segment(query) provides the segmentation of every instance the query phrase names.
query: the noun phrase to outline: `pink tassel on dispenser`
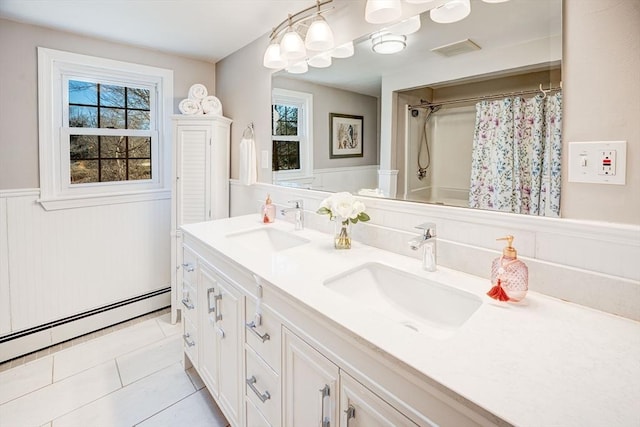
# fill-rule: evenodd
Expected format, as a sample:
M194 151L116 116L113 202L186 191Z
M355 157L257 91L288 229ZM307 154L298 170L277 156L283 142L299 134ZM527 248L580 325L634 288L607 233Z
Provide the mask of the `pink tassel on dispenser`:
M501 285L501 281L502 280L498 279L496 285L491 288L487 294L489 296L499 301L509 301L510 299L509 297L504 290Z

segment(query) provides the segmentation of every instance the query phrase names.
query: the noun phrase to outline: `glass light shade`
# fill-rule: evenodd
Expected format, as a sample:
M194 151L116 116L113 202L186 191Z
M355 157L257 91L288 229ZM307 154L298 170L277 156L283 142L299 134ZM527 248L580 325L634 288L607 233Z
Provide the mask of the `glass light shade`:
M293 74L302 74L308 71L308 66L306 61L300 61L295 63L294 63L286 67L286 71Z
M408 3L415 4L422 4L431 3L435 1L436 0L404 0Z
M331 52L331 56L335 58L346 58L350 57L354 55L354 45L352 41L351 41L334 48Z
M400 0L367 0L365 11L365 20L370 23L375 24L383 24L397 20L401 15L401 4Z
M481 0L487 3L500 3L505 2L510 0Z
M332 65L332 58L329 52L324 52L311 58L307 61L308 65L317 68L326 68Z
M382 54L392 54L397 53L403 50L406 46L406 37L403 35L398 35L387 33L383 34L375 34L371 37L372 43L372 50L377 53Z
M451 0L446 3L434 9L430 10L430 16L433 21L439 23L451 23L459 21L463 19L469 15L471 9L470 0Z
M421 16L417 15L402 21L387 28L387 30L391 33L399 35L408 35L417 32L421 27L421 22L420 17Z
M307 32L305 40L305 45L307 49L317 51L323 51L331 49L334 47L334 41L333 32L323 17L318 17L318 19L312 22Z
M284 35L280 43L280 52L283 59L289 61L293 61L301 59L306 56L306 50L304 42L298 33L292 29L289 29Z
M263 62L264 67L268 68L277 69L284 68L287 64L285 60L281 58L280 51L280 45L277 43L271 43L266 50L264 55Z

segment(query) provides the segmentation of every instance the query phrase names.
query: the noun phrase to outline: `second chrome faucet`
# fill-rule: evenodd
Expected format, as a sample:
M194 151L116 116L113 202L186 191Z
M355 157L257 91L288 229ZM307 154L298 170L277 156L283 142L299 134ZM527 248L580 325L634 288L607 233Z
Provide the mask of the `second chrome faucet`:
M436 270L436 223L425 223L414 227L422 230L421 235L411 239L408 243L412 250L417 250L421 248L423 249L422 258L422 266L424 270L432 272Z
M287 208L283 208L281 211L282 215L285 215L289 212L294 212L295 230L302 230L304 227L304 207L303 200L293 200L287 202L293 205L293 207Z

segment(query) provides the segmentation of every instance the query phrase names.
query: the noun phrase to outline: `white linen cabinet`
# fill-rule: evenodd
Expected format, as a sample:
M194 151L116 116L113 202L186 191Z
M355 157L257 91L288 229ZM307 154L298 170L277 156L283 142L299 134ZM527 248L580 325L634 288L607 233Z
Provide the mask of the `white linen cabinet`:
M183 267L182 252L182 236L179 229L181 225L229 217L229 198L230 130L231 120L222 116L194 115L173 115L172 180L171 244L172 269L171 285L172 293L172 322L177 321L177 311L180 307L181 296L179 286L182 282Z

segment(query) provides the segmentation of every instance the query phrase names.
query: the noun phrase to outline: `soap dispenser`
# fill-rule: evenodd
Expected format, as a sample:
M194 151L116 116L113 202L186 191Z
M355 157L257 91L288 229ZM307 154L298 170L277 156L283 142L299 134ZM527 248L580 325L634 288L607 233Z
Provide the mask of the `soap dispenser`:
M514 237L509 235L496 240L507 240L507 245L503 250L503 255L493 261L491 269L491 282L494 286L487 294L493 298L502 301L510 301L517 302L522 300L526 295L528 288L528 269L525 263L518 259L516 250L512 245Z
M276 210L275 205L273 205L269 194L267 197L261 211L261 214L263 223L273 223L275 219L276 215Z

